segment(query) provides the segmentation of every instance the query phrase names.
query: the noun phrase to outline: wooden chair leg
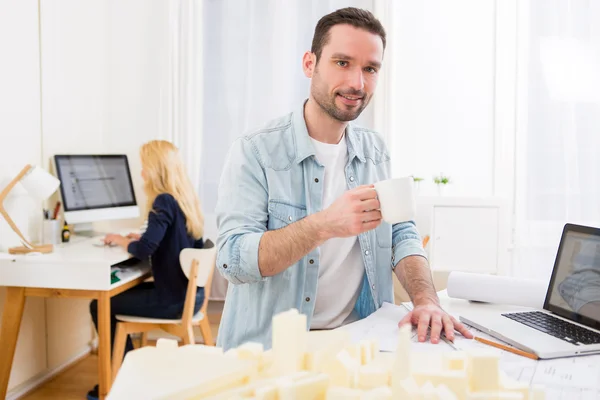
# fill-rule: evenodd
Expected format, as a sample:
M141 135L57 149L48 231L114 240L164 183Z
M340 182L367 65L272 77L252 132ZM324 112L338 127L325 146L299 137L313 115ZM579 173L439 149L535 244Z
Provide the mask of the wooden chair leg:
M195 344L195 340L193 327L191 324L186 327L183 327L183 333L182 337L184 346L185 345L190 344Z
M140 347L146 347L148 344L148 333L146 332L142 332L140 340Z
M204 318L200 320L199 324L201 333L203 337L204 341L204 344L208 346L214 346L215 344L212 335L212 333L209 320L208 320L207 316L204 316Z
M117 325L116 330L112 358L112 375L114 380L119 370L123 360L125 347L128 334L126 324L120 321Z

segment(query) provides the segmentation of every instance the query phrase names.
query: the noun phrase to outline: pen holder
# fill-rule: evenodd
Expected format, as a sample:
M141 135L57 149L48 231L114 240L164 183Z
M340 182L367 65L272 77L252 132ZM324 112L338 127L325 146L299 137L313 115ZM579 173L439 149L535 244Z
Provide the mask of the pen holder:
M59 219L55 220L43 220L43 242L49 244L53 244L53 245L61 243L61 236L62 226Z

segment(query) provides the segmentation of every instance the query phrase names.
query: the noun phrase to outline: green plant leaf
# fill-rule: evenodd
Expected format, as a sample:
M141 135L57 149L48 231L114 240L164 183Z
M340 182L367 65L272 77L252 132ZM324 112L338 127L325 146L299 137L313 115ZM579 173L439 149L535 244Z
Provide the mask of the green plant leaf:
M440 184L445 184L443 185L450 183L450 177L448 176L441 175L437 176L434 176L434 183L439 185Z

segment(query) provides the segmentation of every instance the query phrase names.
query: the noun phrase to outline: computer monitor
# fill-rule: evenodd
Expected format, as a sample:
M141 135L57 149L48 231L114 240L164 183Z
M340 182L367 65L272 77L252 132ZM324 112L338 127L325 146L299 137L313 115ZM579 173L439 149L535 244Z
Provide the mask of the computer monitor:
M75 231L79 233L92 230L92 222L107 220L137 218L140 214L133 187L127 156L123 155L54 155L54 161L57 176L61 183L60 190L64 211L65 220L70 224L74 224Z

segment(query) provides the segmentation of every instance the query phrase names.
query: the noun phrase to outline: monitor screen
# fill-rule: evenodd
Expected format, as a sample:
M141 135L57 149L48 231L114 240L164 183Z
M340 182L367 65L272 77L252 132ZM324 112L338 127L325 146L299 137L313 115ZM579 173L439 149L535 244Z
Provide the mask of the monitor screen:
M60 188L65 212L131 206L135 206L136 202L128 161L126 155L55 155L55 161L57 176L61 183Z
M558 314L590 326L597 326L600 321L600 238L599 231L593 228L587 228L591 231L565 229L554 269L549 293L547 297L547 308Z

